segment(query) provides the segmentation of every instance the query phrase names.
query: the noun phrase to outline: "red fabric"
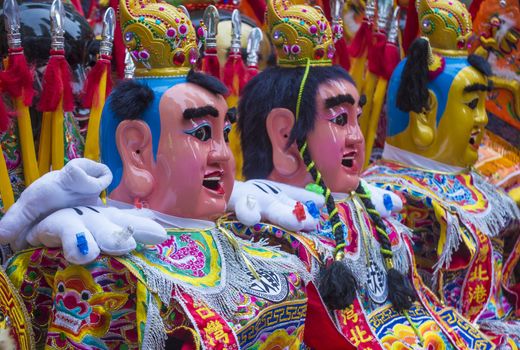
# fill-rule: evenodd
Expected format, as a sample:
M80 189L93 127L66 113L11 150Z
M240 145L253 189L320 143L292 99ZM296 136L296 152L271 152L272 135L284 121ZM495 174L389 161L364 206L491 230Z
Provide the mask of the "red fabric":
M34 95L33 82L33 72L28 65L22 48L15 50L9 50L8 63L8 68L0 73L0 79L2 90L11 95L11 97L16 98L22 97L24 104L28 106L32 104L32 100Z
M402 38L402 44L405 54L406 54L412 42L414 41L418 34L419 27L418 18L418 14L416 8L416 4L415 0L409 0L409 2L406 14L406 20L404 32Z
M350 57L349 52L345 38L340 38L335 44L336 51L335 56L335 61L340 65L346 70L348 71L350 68Z
M240 89L242 89L245 84L246 80L246 68L240 53L233 53L229 55L225 65L222 79L224 83L228 88L231 94L238 95ZM238 92L234 85L235 78L239 78Z
M304 341L306 345L315 350L352 350L356 349L340 332L336 327L329 314L314 284L312 282L306 285L306 289L308 298L307 309L307 314L305 324Z
M379 77L384 76L384 63L382 59L384 54L386 41L386 35L381 32L376 32L372 34L372 36L368 48L367 57L368 67L369 71Z
M263 24L264 24L265 20L265 13L267 8L265 0L254 0L249 2L251 7L255 14L255 15L259 21Z
M363 19L361 25L353 39L348 49L350 56L356 58L361 57L367 48L370 37L372 30L372 25L367 19Z
M384 53L382 62L383 78L388 81L397 65L399 64L400 60L400 52L398 47L394 43L386 42L384 49Z
M116 27L114 33L114 37L112 54L113 60L115 64L117 75L120 79L124 78L125 61L126 49L123 40L120 23L119 16L116 16ZM119 4L119 0L110 0L110 6L118 13Z
M471 18L474 20L476 17L481 5L483 0L472 0L468 10L471 15Z
M202 60L202 71L217 78L220 79L220 64L218 60L217 52L216 48L210 48L205 51L205 55Z
M248 66L246 72L246 78L244 82L244 86L253 78L257 75L258 75L258 67L256 66Z
M10 122L10 117L3 101L3 99L0 95L0 133L4 132L8 129Z
M111 57L102 55L97 61L94 67L90 71L87 77L84 89L83 104L84 108L91 108L94 103L94 97L98 95L96 93L98 90L101 77L104 72L107 72L107 79L105 95L106 97L110 93L112 84L110 71L111 67Z
M73 110L74 106L71 82L71 73L70 68L64 56L64 51L55 51L51 50L51 55L43 77L42 91L38 108L42 112L50 111L48 112L55 111L58 107L60 99L63 98L63 110L67 112Z

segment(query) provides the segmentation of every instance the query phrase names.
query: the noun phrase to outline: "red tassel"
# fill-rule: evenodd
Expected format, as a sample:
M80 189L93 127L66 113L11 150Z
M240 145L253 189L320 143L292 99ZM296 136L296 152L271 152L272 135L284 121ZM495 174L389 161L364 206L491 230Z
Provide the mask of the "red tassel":
M29 68L22 48L14 50L9 49L8 64L8 68L4 71L0 72L0 79L3 91L7 92L9 94L14 98L18 98L22 97L24 104L28 106L32 104L32 100L34 95L33 82L33 71Z
M340 38L335 44L336 51L335 55L335 59L337 63L343 67L347 72L350 68L350 57L348 49L345 38Z
M9 127L11 119L8 113L3 100L2 96L0 96L0 133L5 132Z
M205 52L204 56L202 60L202 71L217 78L218 79L220 79L220 64L218 60L217 52L217 48L208 48Z
M51 50L51 55L43 77L42 90L38 107L40 111L47 112L55 111L58 107L59 101L63 96L63 110L67 112L73 110L74 106L71 83L71 74L69 66L64 56L64 51L55 51Z
M378 76L384 76L384 66L381 59L384 54L385 45L386 41L386 35L381 32L376 32L372 34L372 39L368 48L367 56L368 68L370 72Z
M389 80L394 70L400 61L400 52L398 47L393 43L387 42L384 48L383 60L382 67L383 72L382 76L385 80Z
M361 25L353 39L348 49L350 56L356 58L361 57L367 48L368 44L372 31L372 24L367 19L363 19Z
M111 90L112 82L110 74L111 70L111 57L109 56L101 55L97 61L95 65L90 71L87 77L84 89L83 104L84 108L91 108L94 103L94 97L98 95L96 93L98 90L100 81L103 73L107 72L106 95L107 97Z
M257 75L258 75L259 71L257 66L248 66L246 70L246 76L244 80L244 84L240 89L242 92L242 88L252 79Z
M225 64L223 75L223 82L228 88L231 94L238 95L240 90L245 86L246 72L246 68L243 61L240 53L230 53L230 54ZM239 78L238 89L237 91L234 81L235 83L235 78Z
M418 14L416 8L416 0L410 0L407 9L406 16L406 20L404 32L402 38L402 46L405 53L406 54L412 42L414 41L418 34L419 28L418 18Z

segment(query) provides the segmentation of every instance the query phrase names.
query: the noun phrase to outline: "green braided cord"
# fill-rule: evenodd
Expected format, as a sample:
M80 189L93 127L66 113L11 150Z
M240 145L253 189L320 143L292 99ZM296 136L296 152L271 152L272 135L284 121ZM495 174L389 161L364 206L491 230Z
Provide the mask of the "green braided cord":
M332 227L332 231L333 233L336 229L338 227L342 225L342 223L343 222L339 221Z
M306 65L305 70L299 89L297 102L296 109L296 117L295 115L296 120L298 120L302 97L305 85L308 75L310 68L310 63L311 63L309 58L306 58Z
M385 255L389 256L387 255L392 256L393 256L393 254L391 250L386 250L388 249L381 248L380 250L383 255L387 254Z
M336 206L331 212L329 215L330 216L335 216L333 215L337 214L338 210Z
M314 161L310 161L312 162L307 166L306 171L307 169L307 172L311 171L309 170L312 169L315 165Z
M299 151L301 157L303 158L303 155L307 147L307 143L306 141Z
M410 324L415 334L419 339L421 343L421 347L424 343L424 339L418 329L414 322L411 319L409 315L407 310L404 310L403 313L407 320Z
M375 215L379 215L380 214L376 211L378 210L372 209L370 209L366 208L367 212L371 213Z
M329 201L328 200L331 194L330 188L329 190L328 186L325 194L325 201Z
M342 243L338 245L337 245L334 250L334 256L336 255L338 251L345 248L346 247L346 243Z
M315 184L319 184L319 183L321 180L321 172L320 172L316 169L317 170L317 174Z

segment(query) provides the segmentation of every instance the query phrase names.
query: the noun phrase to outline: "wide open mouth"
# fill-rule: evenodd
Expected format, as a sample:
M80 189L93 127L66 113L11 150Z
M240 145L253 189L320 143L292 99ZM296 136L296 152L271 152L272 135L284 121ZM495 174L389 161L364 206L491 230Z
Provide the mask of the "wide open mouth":
M352 168L354 165L354 161L357 155L357 151L350 151L352 152L345 153L342 158L342 165L347 168Z
M477 140L482 131L480 128L476 128L471 134L469 140L470 145L474 148L477 149L479 146Z
M206 188L221 195L225 194L225 191L222 182L222 178L224 173L222 170L218 170L204 175L204 179L203 180L202 185Z

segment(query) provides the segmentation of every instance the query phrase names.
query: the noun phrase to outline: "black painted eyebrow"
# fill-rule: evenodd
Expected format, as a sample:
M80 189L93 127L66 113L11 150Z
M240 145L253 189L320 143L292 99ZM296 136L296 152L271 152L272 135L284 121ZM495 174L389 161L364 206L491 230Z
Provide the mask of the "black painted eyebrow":
M328 109L333 108L344 103L347 103L353 105L355 104L355 100L351 94L339 94L341 95L334 96L326 99L325 102L325 107Z
M490 91L491 91L492 87L492 84L487 84L487 85L479 83L474 83L464 88L464 92L468 93L470 92L485 91L483 92Z
M215 107L211 106L207 105L209 106L205 106L196 108L187 108L187 109L183 111L183 118L187 120L195 119L209 115L215 118L218 118L219 113L217 109Z
M229 111L226 112L226 116L230 123L234 124L237 120L237 108L235 107L233 107L227 110Z

